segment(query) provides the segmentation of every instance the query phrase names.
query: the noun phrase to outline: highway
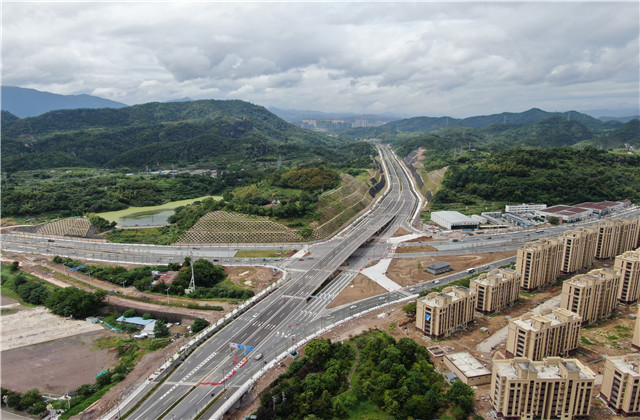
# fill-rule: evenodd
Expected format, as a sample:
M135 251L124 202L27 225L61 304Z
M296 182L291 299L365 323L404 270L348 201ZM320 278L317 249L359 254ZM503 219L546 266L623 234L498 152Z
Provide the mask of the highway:
M289 281L225 327L192 352L147 399L143 400L128 418L144 420L154 418L176 419L209 418L219 416L224 403L240 391L240 387L262 368L297 342L338 321L391 302L414 297L422 290L448 283L466 275L459 273L439 279L438 283L429 282L333 309L325 309L328 304L356 275L357 269L369 260L389 256L390 246L361 247L373 236L388 238L401 226L411 230L410 221L415 214L418 197L413 193L407 171L387 146L379 146L387 176L388 190L367 215L331 239L307 245L312 257L299 260L270 260L268 264L285 266L290 275ZM224 265L261 264L261 259L234 258L236 251L242 248L284 250L300 248L300 244L246 244L166 246L116 244L99 241L39 237L27 234L3 233L3 250L52 256L57 255L74 258L145 264L163 264L182 261L184 257L205 258ZM514 233L474 235L458 242L438 241L424 242L437 248L439 254L477 252L481 249L503 250L514 249L529 241L546 236L557 236L562 230L576 228L572 225L552 229L544 228L545 232L523 231ZM318 290L321 285L348 259L352 265ZM132 403L117 407L122 414L132 408ZM621 216L629 217L640 212L636 207ZM248 354L237 348L239 344L252 349ZM492 268L514 260L510 259L485 267ZM224 385L200 385L204 382L221 383L225 377ZM142 395L157 384L150 382ZM257 361L255 355L260 353L262 357Z

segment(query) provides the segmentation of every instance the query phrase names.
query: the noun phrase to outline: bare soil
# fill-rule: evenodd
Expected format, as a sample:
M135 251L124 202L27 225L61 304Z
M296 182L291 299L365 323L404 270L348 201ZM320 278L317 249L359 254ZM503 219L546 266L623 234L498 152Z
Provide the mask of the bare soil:
M326 308L331 308L354 302L370 297L380 295L388 291L363 274L358 274L344 290L339 294L333 300Z
M435 252L438 250L434 247L429 245L417 245L415 246L403 246L397 247L395 252L398 253L409 253L430 252Z
M228 275L228 279L240 288L251 288L256 294L265 289L272 283L278 280L282 275L281 271L274 272L272 268L259 266L237 267L224 267L224 272Z
M83 384L91 384L95 382L95 377L100 371L116 366L116 354L107 350L99 350L95 348L94 343L98 338L117 334L101 327L98 331L75 335L4 351L1 354L1 380L4 387L21 393L33 388L37 388L43 392L62 394L74 389Z
M394 233L392 236L393 237L397 237L406 235L411 234L411 232L402 227L399 227Z
M405 258L394 258L391 263L387 272L387 276L392 280L402 286L408 286L431 280L448 275L452 272L459 272L469 268L481 266L494 261L510 257L515 255L515 251L504 251L478 254L458 255L448 255L427 257ZM431 274L426 271L426 266L441 261L451 263L451 272L438 275Z

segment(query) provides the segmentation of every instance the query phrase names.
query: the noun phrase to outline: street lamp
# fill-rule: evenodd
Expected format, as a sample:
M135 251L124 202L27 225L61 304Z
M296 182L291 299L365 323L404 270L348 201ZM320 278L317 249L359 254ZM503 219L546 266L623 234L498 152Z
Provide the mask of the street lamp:
M171 288L167 287L166 291L167 295L167 304L170 304L169 295L169 289Z

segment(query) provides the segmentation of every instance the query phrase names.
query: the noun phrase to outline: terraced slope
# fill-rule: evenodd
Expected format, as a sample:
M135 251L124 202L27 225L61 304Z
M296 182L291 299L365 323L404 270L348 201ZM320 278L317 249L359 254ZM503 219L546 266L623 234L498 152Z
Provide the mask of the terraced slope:
M259 216L253 216L223 211L214 211L205 215L177 241L178 244L187 243L216 243L273 242L296 242L304 240L296 231L276 222L270 221L267 217Z
M92 224L86 219L76 218L67 218L42 225L37 231L38 234L46 235L63 236L86 237Z
M206 214L188 231L178 239L177 244L210 243L242 243L265 242L273 243L284 242L302 242L309 239L304 238L295 230L262 216L254 216L222 211L215 211ZM326 193L320 197L317 210L319 218L310 237L313 240L324 238L337 231L371 203L374 198L368 193L371 186L359 179L349 175L341 174L342 182L340 187Z

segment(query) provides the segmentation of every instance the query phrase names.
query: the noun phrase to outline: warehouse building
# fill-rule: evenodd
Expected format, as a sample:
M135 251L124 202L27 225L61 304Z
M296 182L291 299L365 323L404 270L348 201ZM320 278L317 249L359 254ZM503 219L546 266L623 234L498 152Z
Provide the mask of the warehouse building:
M444 363L458 378L461 381L467 385L472 386L476 386L484 384L489 384L491 381L491 372L468 352L457 352L459 353L448 354L443 358Z
M474 229L478 227L479 223L478 221L455 211L440 211L431 213L431 220L437 224L448 230L461 229Z
M547 219L551 217L555 217L566 223L574 222L585 219L592 215L592 210L587 208L582 208L574 206L558 205L536 211L536 214Z
M562 308L548 308L536 313L530 312L518 317L509 320L506 350L508 357L525 357L535 360L540 360L546 357L563 355L578 347L578 340L581 328L582 318L577 314Z
M602 385L600 394L610 407L614 409L618 414L629 415L640 415L640 353L617 356L608 356L606 359Z
M618 291L620 283L620 275L616 270L608 268L590 270L590 273L575 276L563 283L560 307L564 308L581 316L583 324L590 324L607 317L611 315L615 309L618 302Z
M545 204L524 204L519 205L505 205L505 212L510 213L514 213L518 214L525 213L534 213L539 210L545 210L548 206Z
M515 419L559 419L568 420L579 417L589 417L591 399L596 374L589 368L576 359L564 359L556 357L550 357L540 361L533 361L527 358L520 358L500 360L495 360L493 365L490 395L493 402L493 406L499 417Z

